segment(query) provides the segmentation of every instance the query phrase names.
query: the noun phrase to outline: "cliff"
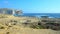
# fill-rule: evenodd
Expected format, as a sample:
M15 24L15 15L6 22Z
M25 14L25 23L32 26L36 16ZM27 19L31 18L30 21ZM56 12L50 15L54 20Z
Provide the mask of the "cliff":
M15 9L4 8L0 8L0 14L5 14L12 15L17 14L21 14L23 12L21 10Z

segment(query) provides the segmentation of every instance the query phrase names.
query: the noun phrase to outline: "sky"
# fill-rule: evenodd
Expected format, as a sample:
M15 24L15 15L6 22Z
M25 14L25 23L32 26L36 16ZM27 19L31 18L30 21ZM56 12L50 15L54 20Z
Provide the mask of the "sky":
M8 8L19 9L23 11L23 13L60 13L60 0L0 0L0 8Z

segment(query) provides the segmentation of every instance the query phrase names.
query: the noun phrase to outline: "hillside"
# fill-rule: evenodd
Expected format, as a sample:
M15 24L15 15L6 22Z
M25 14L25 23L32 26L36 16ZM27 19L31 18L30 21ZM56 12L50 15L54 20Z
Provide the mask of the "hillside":
M20 23L23 23L27 20L31 20L31 22L37 22L39 20L37 18L25 17L15 17L11 15L0 15L0 34L60 34L60 31L57 31L49 29L35 29L27 27L22 27L25 26ZM3 17L2 18L2 16L3 16ZM14 24L14 25L13 26L13 24Z

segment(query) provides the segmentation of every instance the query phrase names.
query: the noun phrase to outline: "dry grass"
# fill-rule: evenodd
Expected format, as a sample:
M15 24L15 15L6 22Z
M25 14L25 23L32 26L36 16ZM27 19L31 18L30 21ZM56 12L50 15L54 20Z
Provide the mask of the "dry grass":
M16 17L7 15L6 14L7 18L0 18L0 27L4 27L4 29L0 29L0 34L60 34L60 31L56 31L48 29L34 29L26 27L20 26L20 23L27 21L25 20L29 20L33 21L31 22L38 21L36 18L34 19L26 17ZM8 24L12 22L9 21L13 20L17 21L17 25L10 25ZM6 25L7 24L9 25ZM12 27L9 27L10 26Z

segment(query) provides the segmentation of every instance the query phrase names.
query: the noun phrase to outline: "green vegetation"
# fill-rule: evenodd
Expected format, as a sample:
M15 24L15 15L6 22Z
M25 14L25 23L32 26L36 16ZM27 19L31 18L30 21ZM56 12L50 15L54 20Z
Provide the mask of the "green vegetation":
M38 29L44 29L44 26L38 25L34 26L31 26L31 28Z

